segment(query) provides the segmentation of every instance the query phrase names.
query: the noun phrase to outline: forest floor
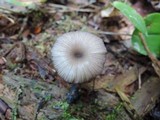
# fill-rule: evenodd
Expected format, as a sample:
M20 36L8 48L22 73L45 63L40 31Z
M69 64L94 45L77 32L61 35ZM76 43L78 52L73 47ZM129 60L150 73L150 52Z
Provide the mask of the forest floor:
M131 41L131 35L134 30L134 27L129 20L111 5L111 1L107 0L72 0L48 1L31 10L24 7L6 3L7 2L0 2L0 87L0 115L2 120L8 119L17 120L127 120L158 119L154 114L158 108L155 108L160 96L160 83L159 78L156 73L149 58L146 56L141 55L132 48ZM78 30L90 32L103 39L107 50L106 59L104 66L103 72L93 81L81 84L80 95L79 99L72 104L68 104L66 101L66 96L71 85L58 76L51 59L51 49L57 37L67 32ZM143 1L126 1L143 16L156 11L152 4L142 0Z

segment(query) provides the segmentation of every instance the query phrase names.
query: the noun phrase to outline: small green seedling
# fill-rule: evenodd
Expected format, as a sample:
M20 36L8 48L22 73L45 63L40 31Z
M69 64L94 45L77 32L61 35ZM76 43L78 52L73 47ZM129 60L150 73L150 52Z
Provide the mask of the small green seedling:
M72 115L71 114L69 111L69 107L70 107L68 103L65 101L60 101L56 103L54 103L53 108L61 108L59 109L63 110L63 114L60 116L61 117L57 119L64 120L81 120L83 119L78 119L76 118Z
M145 39L145 41L149 49L154 56L159 57L160 57L160 14L158 13L149 14L149 15L144 18L141 17L133 8L126 4L121 2L115 1L114 3L113 1L113 6L116 8L130 20L135 27L135 29L132 35L132 44L134 49L140 53L144 55L147 55L147 53L144 47L142 42L141 41L141 37L140 39L139 33L142 33Z
M121 117L124 117L121 114L123 109L123 104L122 103L120 103L114 108L114 110L109 114L106 117L105 120L118 120L118 118L121 116ZM120 116L119 115L120 115Z

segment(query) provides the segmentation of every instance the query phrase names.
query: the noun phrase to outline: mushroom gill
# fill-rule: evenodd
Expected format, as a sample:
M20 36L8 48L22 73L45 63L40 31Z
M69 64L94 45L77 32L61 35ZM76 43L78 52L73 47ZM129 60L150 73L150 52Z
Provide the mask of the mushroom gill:
M54 66L60 76L66 81L70 83L82 83L88 81L92 78L95 77L102 72L103 67L105 60L106 49L102 40L98 37L88 32L76 31L77 32L72 32L66 33L59 37L53 46L51 50L53 63L54 63Z

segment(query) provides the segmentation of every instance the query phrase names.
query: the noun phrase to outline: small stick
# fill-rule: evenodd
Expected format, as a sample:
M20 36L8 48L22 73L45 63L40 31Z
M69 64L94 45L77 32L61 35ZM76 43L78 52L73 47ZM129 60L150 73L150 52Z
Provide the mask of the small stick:
M8 9L4 7L1 7L0 5L0 11L1 9L4 13L4 11L8 11L8 13L18 13L10 9Z
M141 73L138 73L138 88L141 89L142 82L141 77Z
M58 11L61 12L74 12L72 11L79 12L96 12L96 10L88 9L84 9L72 7L65 6L63 5L53 4L49 4L49 6L53 8L57 8L62 9ZM52 11L50 12L56 12L56 10Z
M110 35L122 35L131 36L131 34L125 33L121 33L113 32L109 32L97 30L96 31L92 30L94 31L90 30L89 31L89 32L101 34Z
M18 38L21 36L26 26L27 26L28 16L25 18L24 18L21 28L19 31L18 36Z

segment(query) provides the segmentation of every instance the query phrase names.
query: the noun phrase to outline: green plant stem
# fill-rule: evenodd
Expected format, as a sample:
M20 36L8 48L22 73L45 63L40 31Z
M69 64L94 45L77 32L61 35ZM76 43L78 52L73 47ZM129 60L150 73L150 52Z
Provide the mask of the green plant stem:
M139 33L139 36L144 47L147 53L153 64L153 67L155 71L159 77L160 79L160 63L157 59L150 51L148 47L144 37L142 33Z

